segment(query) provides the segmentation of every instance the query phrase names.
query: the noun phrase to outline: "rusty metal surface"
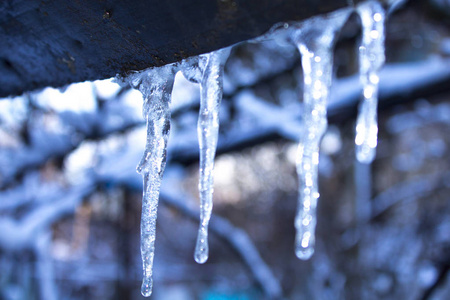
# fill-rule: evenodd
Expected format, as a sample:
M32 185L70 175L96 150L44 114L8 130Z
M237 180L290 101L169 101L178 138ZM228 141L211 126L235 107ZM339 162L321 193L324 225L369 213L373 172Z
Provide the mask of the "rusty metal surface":
M106 78L132 70L139 70L152 66L157 66L180 60L186 57L207 52L258 36L266 31L275 23L284 21L301 20L312 16L329 12L348 5L347 0L207 0L174 0L154 1L132 0L126 1L108 0L5 0L0 2L0 96L12 95L47 86L61 86L73 82Z

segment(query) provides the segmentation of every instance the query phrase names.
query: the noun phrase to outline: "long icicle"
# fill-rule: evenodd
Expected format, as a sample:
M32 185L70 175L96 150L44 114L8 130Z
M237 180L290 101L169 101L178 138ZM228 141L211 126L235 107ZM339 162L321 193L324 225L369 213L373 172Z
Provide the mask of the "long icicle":
M202 264L206 262L209 254L208 237L208 225L210 220L213 204L213 181L214 161L218 139L219 123L219 108L223 93L223 79L224 65L230 53L230 49L226 48L205 55L200 60L200 68L202 71L202 78L200 84L201 95L200 104L200 109L197 129L198 133L200 156L200 165L199 170L200 174L199 183L200 207L200 222L194 256L195 262Z
M360 105L356 125L356 135L355 139L357 160L362 163L371 163L376 155L377 137L378 132L377 115L379 72L385 62L384 39L385 41L384 30L385 12L381 4L375 1L369 1L358 5L357 11L361 18L362 24L362 33L361 44L359 48L360 81L363 87L363 98Z
M140 162L137 167L137 172L143 176L143 193L141 223L141 253L143 264L143 280L141 290L142 296L149 297L152 293L153 282L152 273L155 245L155 239L157 212L161 181L165 167L166 161L166 153L168 137L170 132L170 104L175 72L173 65L168 65L163 67L149 70L138 76L130 79L132 86L139 89L143 95L144 100L143 115L147 122L147 136L145 152Z
M327 113L326 106L332 79L333 63L333 46L337 34L349 15L350 10L344 10L323 18L319 17L305 22L301 28L294 33L293 40L300 51L304 78L304 92L303 96L304 106L303 117L305 128L300 138L297 160L297 171L299 179L299 195L297 213L295 221L295 226L297 230L295 246L295 250L297 257L304 260L308 259L313 255L315 243L316 209L319 196L318 187L319 146L321 139L327 128Z

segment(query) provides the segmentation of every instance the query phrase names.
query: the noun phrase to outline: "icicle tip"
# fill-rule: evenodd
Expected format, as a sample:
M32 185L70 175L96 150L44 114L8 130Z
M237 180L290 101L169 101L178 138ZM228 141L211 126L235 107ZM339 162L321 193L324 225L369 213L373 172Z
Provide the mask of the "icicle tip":
M199 264L205 264L208 259L208 253L207 249L201 249L198 253L197 250L194 256L195 261Z
M297 248L295 252L297 257L302 260L309 260L312 256L314 253L314 248L312 247L304 248L300 247L298 248Z
M152 289L153 283L151 279L144 279L142 283L141 290L141 294L145 297L150 297L152 294Z

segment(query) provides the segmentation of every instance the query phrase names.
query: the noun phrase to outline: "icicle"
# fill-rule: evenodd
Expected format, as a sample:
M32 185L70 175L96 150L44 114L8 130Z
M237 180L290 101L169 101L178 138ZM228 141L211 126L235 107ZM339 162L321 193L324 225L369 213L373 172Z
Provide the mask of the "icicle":
M344 10L325 17L318 17L305 22L300 29L293 33L293 40L301 53L304 82L304 106L303 117L305 129L300 138L297 160L297 171L299 178L299 196L297 213L295 221L295 226L297 230L295 249L297 257L304 260L309 259L314 252L316 217L316 207L319 196L318 187L319 146L321 139L327 128L326 107L332 77L333 51L334 41L337 34L349 15L350 10Z
M209 252L208 241L208 225L210 220L213 204L212 200L213 192L213 179L214 161L218 138L219 120L219 108L223 92L223 69L231 48L226 48L184 61L182 65L182 71L187 80L200 84L201 95L200 98L200 109L197 129L198 133L200 155L199 180L200 212L200 222L194 256L196 262L202 264L207 261Z
M378 73L385 61L384 46L384 27L385 13L381 4L375 1L369 1L361 4L356 8L361 18L362 24L362 38L359 50L360 78L363 88L363 99L360 105L356 125L356 135L355 139L356 149L356 156L359 162L364 163L371 163L375 156L376 152L378 128L377 121L378 86L379 78Z
M197 129L198 133L200 156L200 175L199 184L200 206L200 222L194 257L197 263L205 263L208 258L209 249L208 244L208 226L211 214L213 204L212 200L213 194L213 177L214 161L218 138L219 122L219 108L223 93L223 77L224 65L230 53L230 48L216 51L205 55L205 59L199 61L204 64L201 68L202 69L200 110Z
M159 194L162 176L165 168L167 143L170 130L170 104L175 72L173 65L168 65L163 67L152 69L130 77L129 80L132 86L139 89L143 95L144 100L143 115L147 122L147 138L145 152L137 168L137 172L142 174L144 188L143 193L141 223L141 252L143 263L143 281L141 289L142 295L146 297L151 295L153 286L152 273L155 246L155 234Z

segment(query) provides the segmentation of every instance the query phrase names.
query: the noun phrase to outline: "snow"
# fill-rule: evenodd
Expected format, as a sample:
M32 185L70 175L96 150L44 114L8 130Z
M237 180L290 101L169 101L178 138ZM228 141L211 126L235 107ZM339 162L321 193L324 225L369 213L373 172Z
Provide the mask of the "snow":
M20 122L26 119L28 107L27 109L27 101L25 96L20 96L16 97L12 97L0 100L0 121L3 126L11 127Z
M120 85L115 82L113 78L109 78L111 79L102 80L98 80L93 82L94 88L97 96L98 96L102 99L106 100L113 99L121 89Z
M91 112L95 110L96 106L94 90L94 84L91 82L83 82L70 85L63 90L49 87L46 88L35 96L36 105L59 112L65 111L80 112Z
M450 79L450 59L444 59L432 56L422 61L403 63L395 63L387 65L380 71L379 96L382 98L405 97L405 95L409 95L415 87L424 86L429 86ZM328 105L328 110L333 113L337 113L342 110L351 108L360 94L360 84L359 76L353 76L340 79L333 84L332 91ZM400 121L397 126L401 126Z
M185 78L182 74L182 72L178 72L175 77L174 87L172 94L172 102L171 107L174 112L190 106L191 105L198 103L199 95L199 85L191 82Z

